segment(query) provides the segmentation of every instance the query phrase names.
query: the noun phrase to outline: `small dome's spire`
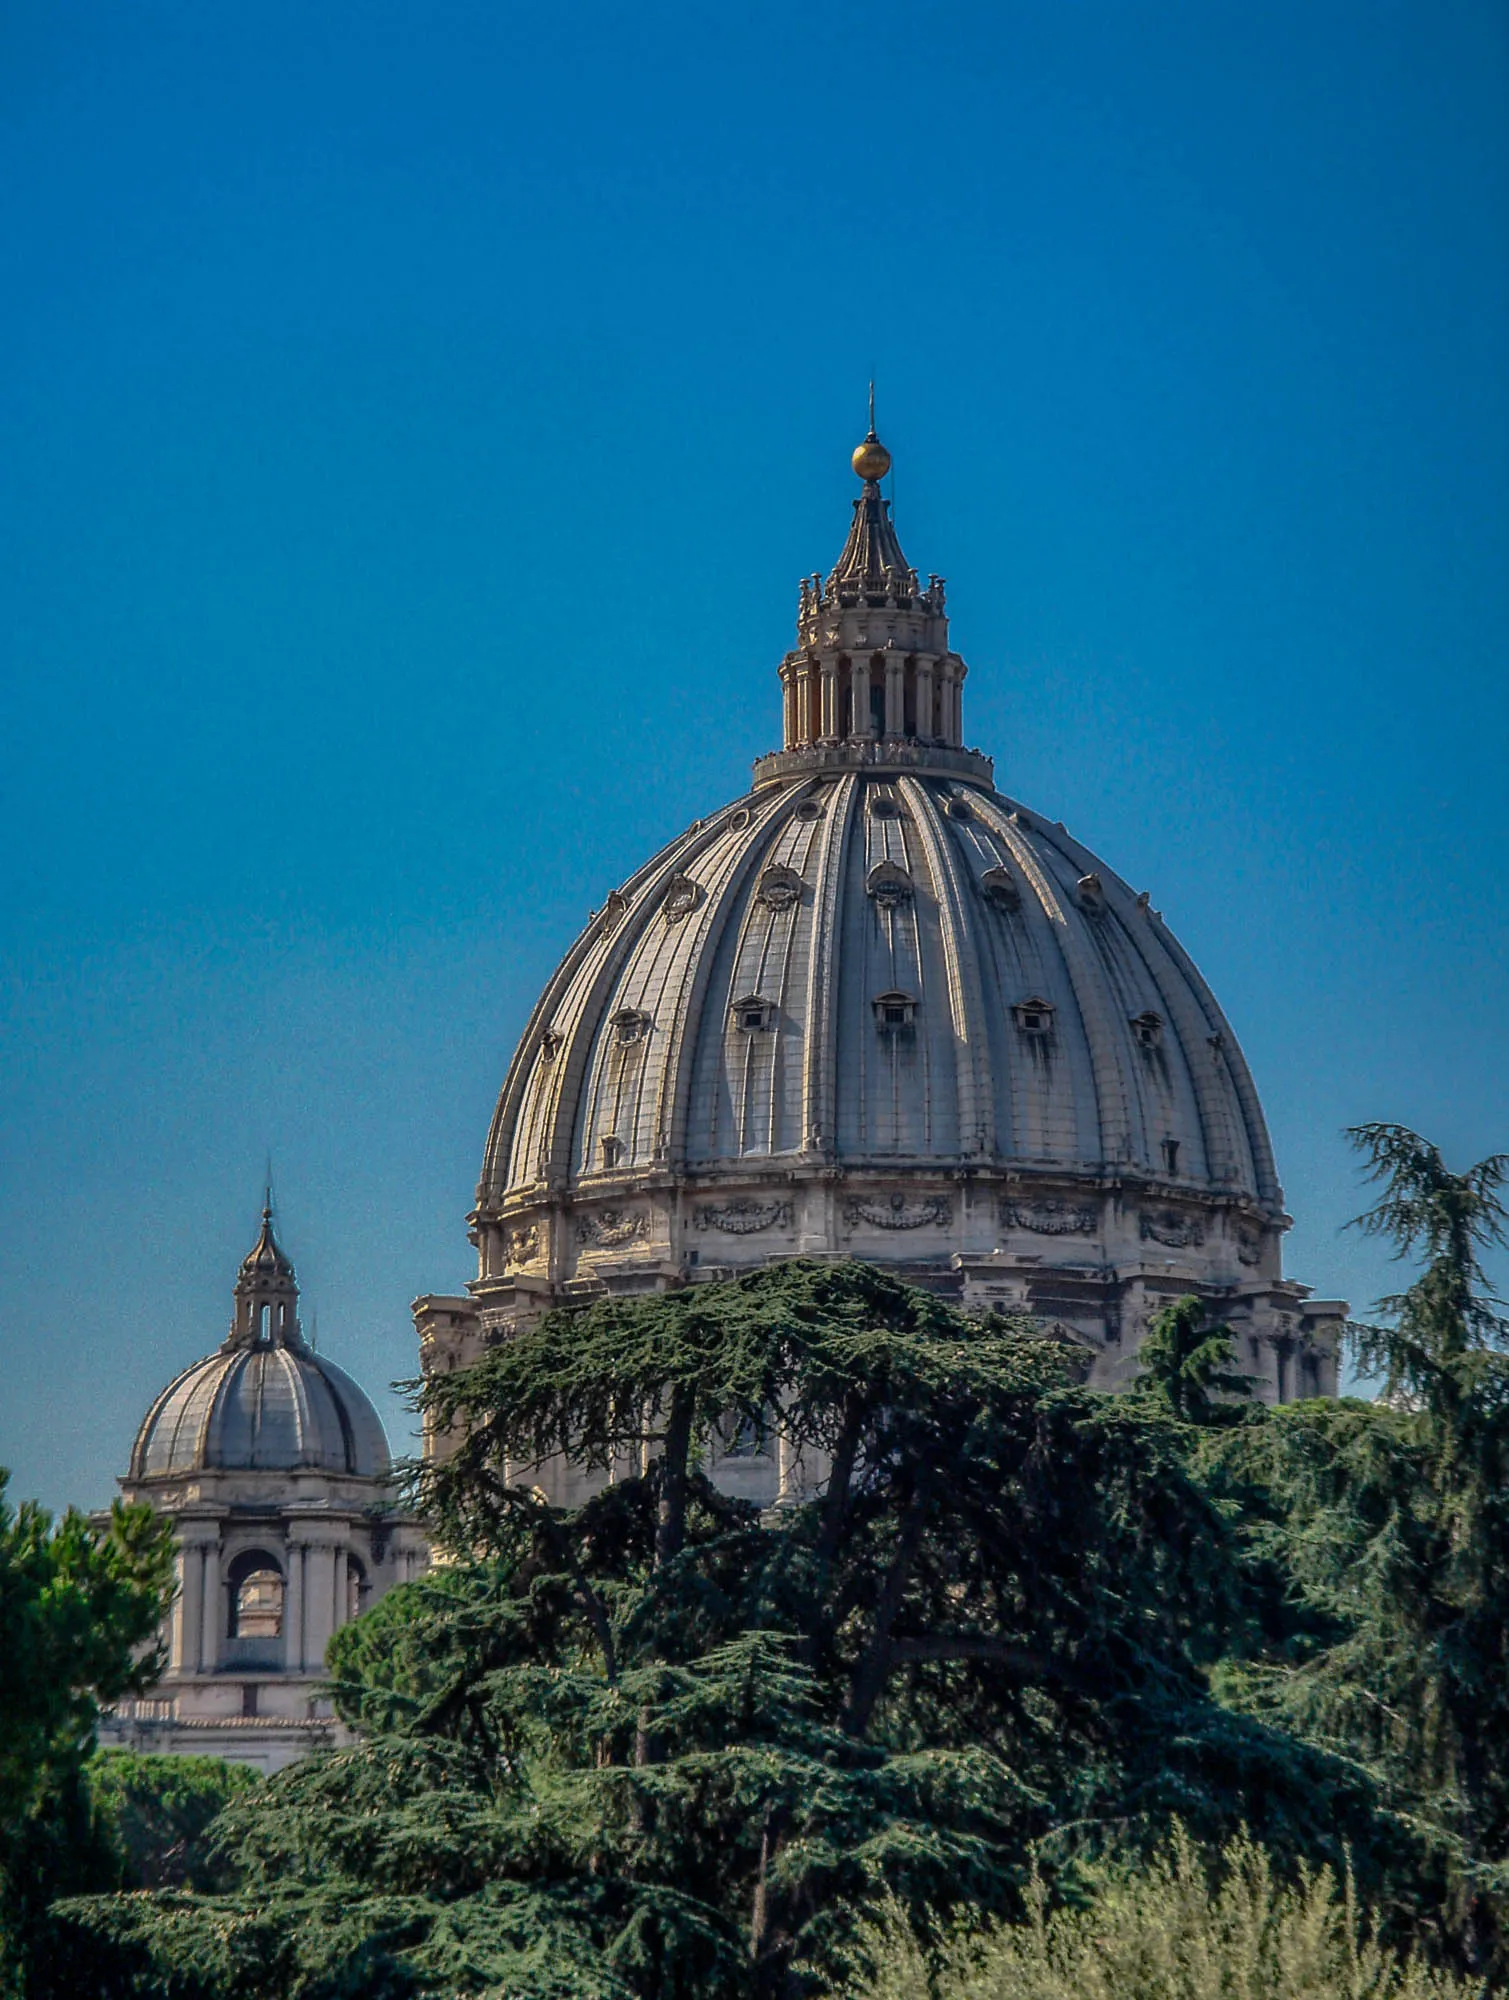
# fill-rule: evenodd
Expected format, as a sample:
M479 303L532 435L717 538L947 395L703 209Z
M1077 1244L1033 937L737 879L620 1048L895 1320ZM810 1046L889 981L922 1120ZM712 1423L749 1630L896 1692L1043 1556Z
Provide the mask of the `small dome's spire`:
M234 1289L235 1313L226 1347L237 1348L259 1345L276 1345L301 1348L305 1345L297 1315L298 1291L293 1264L277 1242L274 1232L270 1180L265 1192L259 1236L241 1264Z

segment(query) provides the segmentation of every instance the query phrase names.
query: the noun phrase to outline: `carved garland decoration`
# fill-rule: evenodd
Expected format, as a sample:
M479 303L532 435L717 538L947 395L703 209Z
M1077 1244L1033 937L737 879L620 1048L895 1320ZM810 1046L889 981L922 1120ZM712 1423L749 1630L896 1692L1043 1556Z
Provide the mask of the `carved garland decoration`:
M755 1233L774 1227L789 1227L793 1217L792 1202L780 1200L764 1203L741 1199L719 1206L708 1205L697 1208L694 1218L695 1225L699 1230L716 1229L728 1234L743 1235Z
M951 1204L946 1197L928 1197L909 1204L904 1194L897 1193L884 1202L866 1197L850 1197L846 1203L844 1216L851 1227L864 1223L887 1230L910 1230L930 1225L947 1226L952 1218Z
M1006 1224L1038 1234L1054 1236L1081 1234L1094 1234L1097 1226L1097 1211L1092 1207L1078 1206L1056 1198L1029 1202L1007 1200L1002 1203L1002 1219Z
M1143 1241L1155 1241L1167 1247L1182 1248L1200 1246L1204 1241L1204 1230L1199 1218L1181 1216L1176 1211L1167 1210L1156 1213L1143 1213L1140 1222L1140 1233Z

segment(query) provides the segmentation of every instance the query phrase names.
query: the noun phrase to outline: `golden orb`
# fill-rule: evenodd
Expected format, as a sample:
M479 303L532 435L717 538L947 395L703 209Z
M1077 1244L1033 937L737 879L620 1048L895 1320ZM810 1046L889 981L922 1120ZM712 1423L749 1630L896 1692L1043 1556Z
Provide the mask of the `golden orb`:
M866 482L881 480L889 470L892 462L891 455L872 431L860 445L855 448L851 462L856 475Z

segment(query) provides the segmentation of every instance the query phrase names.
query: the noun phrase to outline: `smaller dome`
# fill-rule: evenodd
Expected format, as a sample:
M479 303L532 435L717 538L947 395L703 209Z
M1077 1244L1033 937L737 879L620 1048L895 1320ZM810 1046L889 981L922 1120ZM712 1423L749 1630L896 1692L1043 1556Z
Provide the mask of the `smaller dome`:
M138 1434L130 1461L133 1480L216 1470L315 1470L373 1479L386 1477L391 1461L383 1425L370 1400L350 1376L323 1357L280 1344L212 1353L182 1372L156 1400Z
M386 1478L391 1464L384 1428L370 1400L350 1376L310 1348L300 1329L295 1268L275 1239L270 1205L264 1206L258 1239L240 1266L234 1290L235 1310L230 1333L220 1349L184 1370L158 1397L138 1433L131 1460L132 1480L217 1470L270 1471L316 1470L369 1479Z

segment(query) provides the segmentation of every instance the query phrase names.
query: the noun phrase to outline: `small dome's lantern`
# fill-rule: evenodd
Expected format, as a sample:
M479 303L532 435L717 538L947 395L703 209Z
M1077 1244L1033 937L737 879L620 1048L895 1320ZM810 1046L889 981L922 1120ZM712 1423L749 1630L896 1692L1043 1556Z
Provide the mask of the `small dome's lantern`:
M235 1311L227 1346L233 1348L264 1346L304 1347L304 1341L298 1318L298 1291L293 1264L275 1241L269 1195L263 1208L259 1238L241 1264L234 1290Z

